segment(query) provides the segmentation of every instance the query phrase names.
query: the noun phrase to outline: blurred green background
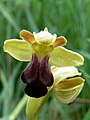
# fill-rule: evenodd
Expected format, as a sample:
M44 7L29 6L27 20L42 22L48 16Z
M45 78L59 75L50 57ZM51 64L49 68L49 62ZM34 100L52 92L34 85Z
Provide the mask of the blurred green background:
M23 70L27 64L22 62L17 61L11 57L7 54L3 52L3 46L4 40L12 38L19 38L19 34L20 30L25 29L26 29L32 32L34 31L37 32L44 29L45 27L49 27L48 28L51 33L56 33L58 36L63 35L67 38L68 42L68 43L66 47L83 55L85 59L85 63L84 66L83 66L78 69L84 74L82 76L86 79L85 84L83 89L81 93L78 97L75 102L70 105L61 104L55 99L53 95L50 98L41 110L39 116L40 120L90 120L90 0L0 0L0 120L26 120L25 113L25 105L26 99L22 96L24 96L24 86L20 80L20 75ZM22 105L20 104L20 100L22 100ZM11 119L7 117L12 115ZM22 107L18 107L18 105L24 106Z

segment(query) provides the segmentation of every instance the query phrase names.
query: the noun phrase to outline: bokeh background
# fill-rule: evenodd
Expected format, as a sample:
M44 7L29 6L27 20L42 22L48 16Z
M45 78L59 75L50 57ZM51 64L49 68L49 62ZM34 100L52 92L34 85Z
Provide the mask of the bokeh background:
M41 110L39 116L40 120L90 120L90 0L0 0L0 120L26 120L25 113L25 106L26 100L24 97L24 92L23 90L24 86L22 82L20 80L20 75L23 70L27 64L28 63L20 62L14 59L7 54L3 52L3 44L6 39L15 38L19 38L19 34L20 30L25 29L26 29L32 32L34 31L37 32L47 27L51 33L56 33L58 36L63 35L67 38L68 42L66 46L66 48L70 49L79 53L83 55L85 59L85 63L84 66L78 68L83 74L82 76L86 79L85 84L83 89L81 93L78 97L75 102L70 105L66 105L58 102L54 97L52 94L51 96L47 102ZM19 102L22 101L22 105L21 102Z

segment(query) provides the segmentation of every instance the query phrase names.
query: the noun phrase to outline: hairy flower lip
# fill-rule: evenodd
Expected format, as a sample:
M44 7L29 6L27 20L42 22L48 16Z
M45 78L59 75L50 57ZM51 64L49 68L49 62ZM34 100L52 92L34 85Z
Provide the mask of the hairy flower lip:
M47 95L47 87L50 87L53 83L54 79L53 81L53 76L51 72L50 65L49 67L48 62L49 58L48 55L47 55L42 58L43 59L39 61L39 60L36 54L34 54L32 55L32 59L31 61L28 65L24 71L21 76L21 78L23 82L24 83L26 84L25 91L26 94L32 97L37 97L35 98L40 97L41 97L45 95L46 93Z
M38 98L46 95L48 91L46 86L45 86L39 81L34 81L31 83L27 84L24 90L25 90L25 92L28 96Z

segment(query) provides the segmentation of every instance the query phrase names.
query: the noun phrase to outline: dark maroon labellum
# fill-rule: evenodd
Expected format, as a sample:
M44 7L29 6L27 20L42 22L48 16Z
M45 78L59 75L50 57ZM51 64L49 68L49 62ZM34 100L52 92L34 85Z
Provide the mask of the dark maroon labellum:
M25 92L28 96L33 97L34 97L38 98L43 96L47 94L48 90L47 91L47 87L50 87L53 83L53 76L51 72L50 67L48 64L49 57L47 56L46 56L40 61L39 61L37 56L34 54L33 54L31 62L30 62L24 71L21 76L21 78L23 82L23 83L27 84L25 88Z

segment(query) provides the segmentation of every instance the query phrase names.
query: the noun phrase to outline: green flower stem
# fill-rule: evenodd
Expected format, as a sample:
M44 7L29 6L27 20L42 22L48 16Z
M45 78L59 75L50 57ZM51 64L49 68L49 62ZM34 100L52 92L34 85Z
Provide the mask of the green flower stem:
M16 118L22 110L27 101L27 97L28 98L25 94L18 104L14 110L9 117L9 120L15 120Z

